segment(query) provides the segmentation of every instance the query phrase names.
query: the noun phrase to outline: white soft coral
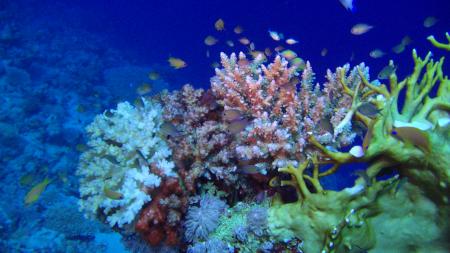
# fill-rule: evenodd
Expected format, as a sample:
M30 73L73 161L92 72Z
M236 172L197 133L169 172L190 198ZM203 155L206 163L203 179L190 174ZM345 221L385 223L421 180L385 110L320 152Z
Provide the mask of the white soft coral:
M162 121L162 110L159 105L148 101L143 101L143 107L136 108L127 102L118 104L117 108L96 117L93 123L86 128L90 138L88 144L91 148L81 155L79 167L77 173L80 177L80 190L81 198L79 204L81 209L90 217L95 217L99 210L107 216L108 223L112 226L118 225L119 227L132 222L144 204L152 200L147 190L160 186L161 177L151 173L148 164L153 164L166 176L176 176L173 162L168 160L172 153L164 140L159 137L159 132ZM107 191L116 193L121 198L113 198L107 196Z

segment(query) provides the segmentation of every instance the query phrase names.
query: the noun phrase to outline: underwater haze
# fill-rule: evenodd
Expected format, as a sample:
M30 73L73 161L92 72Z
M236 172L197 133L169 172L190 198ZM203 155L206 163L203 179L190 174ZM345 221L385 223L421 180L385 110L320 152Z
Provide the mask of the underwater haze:
M247 253L294 252L314 253L337 252L449 252L450 214L450 65L450 1L446 0L313 0L220 1L216 0L112 0L106 1L0 0L0 252L131 252Z

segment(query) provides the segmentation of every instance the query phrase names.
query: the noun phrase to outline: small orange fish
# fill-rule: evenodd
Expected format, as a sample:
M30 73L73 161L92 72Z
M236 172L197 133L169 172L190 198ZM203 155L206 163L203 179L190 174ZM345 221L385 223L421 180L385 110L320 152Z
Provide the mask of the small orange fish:
M390 76L394 74L397 68L396 66L390 64L390 65L385 66L379 73L377 77L377 78L381 80L385 79L389 79Z
M229 47L234 47L234 45L233 41L229 40L227 40L226 43Z
M359 23L355 25L350 29L351 34L356 35L361 35L366 33L375 27L372 26L364 23Z
M286 40L286 43L290 45L293 45L298 43L298 41L292 38L290 38Z
M391 133L396 137L397 137L404 142L412 144L420 149L425 152L430 152L431 148L430 142L429 140L426 132L414 127L398 127L393 129Z
M369 102L364 102L366 103L362 103L358 108L357 111L366 116L372 118L379 114L379 113L381 110L376 107L373 103Z
M180 137L181 135L181 134L175 126L175 125L169 122L164 122L160 127L160 134L161 134L163 138Z
M235 135L243 131L250 123L247 119L239 119L232 122L227 125L227 130L231 135Z
M32 183L34 180L34 173L28 173L24 175L20 178L19 182L21 186L26 186L32 184Z
M283 51L279 54L288 60L292 60L297 57L297 55L294 51L290 50L285 50Z
M249 45L250 44L250 40L248 38L244 37L243 37L239 39L239 42L244 45Z
M185 61L179 58L171 57L168 60L168 61L170 65L171 66L176 69L179 69L187 67L187 65Z
M219 41L216 38L210 35L208 36L204 39L204 43L208 46L212 46L216 44Z
M158 72L152 71L148 74L148 78L153 81L159 79L160 75Z
M238 169L238 173L247 174L256 174L260 173L260 170L257 166L253 165L248 164L250 165L239 166Z
M397 45L392 48L392 51L397 54L398 54L402 53L405 49L405 45L402 43L401 43Z
M302 58L298 57L296 58L295 58L290 61L291 65L296 67L298 71L302 71L306 67L306 63L305 62Z
M220 64L217 62L213 62L211 65L211 67L215 69L216 68L220 67Z
M284 38L283 34L279 33L275 31L269 30L268 32L270 37L274 40L277 41L279 41Z
M323 57L327 55L328 51L328 49L327 48L323 48L321 51L321 56L323 56Z
M369 54L370 56L371 57L375 59L383 57L386 53L380 49L376 49L372 50Z
M363 146L362 144L363 150L367 150L370 143L372 139L373 135L373 131L375 120L373 120L371 124L368 127L367 133L366 134L363 140Z
M285 49L284 48L283 46L278 46L274 48L274 51L279 52Z
M227 109L229 110L224 110L222 114L222 117L224 121L231 122L236 120L241 119L243 118L243 114L240 110L236 109Z
M411 37L410 37L407 35L403 37L401 41L402 44L406 46L412 43L412 41Z
M142 83L136 90L136 93L141 96L142 96L151 92L152 89L150 84L146 83Z
M249 48L251 51L255 50L255 45L252 41L249 46Z
M334 129L330 121L330 118L326 117L325 117L321 119L320 120L318 126L323 130L332 134L334 133Z
M237 25L234 29L233 31L235 32L233 33L240 34L243 32L243 28L241 26Z
M37 201L42 193L46 188L48 184L50 184L52 180L48 179L50 178L45 178L43 181L35 185L26 195L24 199L24 203L27 205L29 205Z
M133 105L137 108L144 108L144 104L141 98L142 97L140 97L136 98L133 102Z
M105 185L103 191L104 189L104 192L105 196L111 199L115 200L119 200L123 198L123 195L120 193L112 190Z
M423 25L425 28L429 28L433 26L438 22L437 18L434 17L434 16L430 16L428 17L424 20Z
M217 31L223 31L225 29L224 25L224 21L222 19L218 19L215 23L214 25Z
M86 108L82 105L78 105L76 109L78 111L76 112L82 113L86 112Z

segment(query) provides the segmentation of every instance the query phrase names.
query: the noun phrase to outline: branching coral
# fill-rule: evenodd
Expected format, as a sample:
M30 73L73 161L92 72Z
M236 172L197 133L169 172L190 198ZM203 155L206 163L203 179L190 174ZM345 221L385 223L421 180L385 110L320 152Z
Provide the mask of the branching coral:
M308 61L300 79L300 73L296 72L295 66L290 67L288 61L279 56L268 66L263 65L261 60L257 58L251 63L242 52L237 56L233 53L229 57L222 53L221 56L223 69L216 69L216 76L211 79L212 89L219 103L224 106L224 111L231 110L238 111L248 122L247 127L238 135L239 139L236 148L240 159L249 160L256 164L270 161L266 169L279 168L306 158L308 153L308 136L313 135L324 145L338 147L351 144L355 136L349 120L355 112L356 108L351 108L352 99L350 95L342 92L335 84L344 80L348 85L344 87L350 91L361 81L357 69L361 69L366 75L363 77L368 78L367 69L363 64L350 71L348 64L334 73L328 72L324 91L321 91L319 84L314 85L314 74Z
M449 33L447 33L445 34L448 41L448 43L446 44L439 42L435 39L432 35L426 38L435 46L435 47L449 51L450 51L450 37Z
M322 156L312 155L310 159L296 166L289 165L278 170L291 175L291 179L280 181L281 185L289 185L296 188L299 197L297 202L289 204L275 205L271 208L269 215L271 233L278 238L298 237L305 242L304 246L305 252L318 252L322 250L334 252L346 252L353 249L368 250L376 247L375 232L369 221L379 214L379 198L396 192L398 185L407 179L425 192L425 196L434 202L441 212L436 219L429 222L439 222L442 235L448 232L448 202L450 177L449 164L450 151L448 142L450 99L450 82L442 72L443 59L437 62L431 61L431 53L421 60L414 49L413 56L415 65L413 73L402 81L398 82L396 74L391 74L389 78L389 86L375 82L369 82L363 69L357 69L360 79L353 86L351 80L341 77L337 78L339 86L329 87L340 89L351 98L351 105L340 124L347 121L349 124L358 122L368 127L363 144L358 155L351 151L347 152L332 151L320 143L314 135L309 136L308 141L319 150ZM367 162L369 167L360 176L353 187L337 192L323 189L319 178L335 172L342 165L354 162ZM399 183L396 176L381 182L377 177L385 169L396 169L403 178ZM359 110L366 103L370 103L380 112L369 117ZM437 241L441 240L435 231L429 231ZM319 168L324 164L332 164L326 171ZM411 241L410 248L421 247ZM342 73L346 70L338 68L338 72ZM405 97L403 102L402 96L403 92Z
M226 125L220 121L220 109L210 91L205 91L201 89L194 89L191 85L186 85L179 91L175 91L171 93L166 93L161 95L161 100L164 106L164 119L167 123L166 128L170 125L172 129L169 133L168 143L174 151L173 157L184 176L186 186L189 191L194 191L194 180L202 175L211 179L213 175L218 179L222 180L228 184L235 183L237 178L234 174L236 167L231 161L236 156L233 150L232 137L227 131Z
M175 165L169 160L171 152L164 140L159 137L159 130L162 122L161 115L162 110L160 106L148 101L143 101L143 108L136 108L127 103L120 103L116 110L107 111L102 115L97 116L92 124L86 128L90 138L88 143L89 149L81 155L79 167L77 173L80 177L80 191L81 199L79 203L81 209L90 217L95 217L99 212L105 215L108 222L112 227L116 225L120 227L133 221L143 205L151 200L149 193L153 188L158 187L161 181L161 176L177 176L172 170Z
M356 89L346 91L353 99L352 107L357 109L361 104L357 102L368 93L377 94L377 100L373 101L381 110L377 117L369 118L357 112L352 119L363 123L369 128L363 143L364 155L357 158L350 153L334 152L327 149L311 135L310 140L334 165L333 170L337 169L342 164L353 162L370 162L370 166L366 172L371 181L383 168L395 167L402 176L406 176L414 183L422 187L437 204L448 204L450 176L450 164L448 158L450 154L448 142L450 99L450 81L442 73L443 58L437 62L432 61L430 53L422 60L414 49L413 56L415 65L413 73L399 83L394 72L389 78L389 88L385 85L375 85L367 80L361 72L361 86L369 89L366 93L358 93ZM399 100L402 92L406 93L403 105L400 109ZM436 89L436 95L431 97L432 91Z

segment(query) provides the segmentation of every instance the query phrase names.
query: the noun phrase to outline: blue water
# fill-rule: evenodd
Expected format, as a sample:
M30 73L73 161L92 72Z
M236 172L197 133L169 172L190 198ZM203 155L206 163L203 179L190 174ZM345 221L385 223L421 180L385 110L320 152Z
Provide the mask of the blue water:
M403 0L353 1L356 7L353 12L347 11L338 0L314 0L310 1L282 0L276 1L160 0L100 1L0 0L0 200L0 252L133 252L177 252L180 248L150 247L129 231L120 233L99 221L86 220L78 210L79 179L75 174L82 145L87 140L84 129L97 115L123 101L133 101L137 97L136 90L147 78L149 71L157 72L160 76L152 85L152 96L163 89L176 90L188 83L197 88L209 89L211 77L215 74L212 64L220 60L219 53L248 52L248 48L237 41L242 35L252 40L257 49L274 48L281 44L297 52L300 57L311 62L318 82L323 82L326 71L349 62L354 65L364 62L369 66L373 78L392 59L398 67L396 72L400 78L410 73L413 64L410 51L414 48L423 56L432 48L426 37L432 34L442 40L450 27L450 0ZM33 204L25 205L24 198L31 188L46 177L54 179ZM272 40L267 32L270 28L300 42L291 46ZM350 30L356 23L368 23L374 28L360 36L351 35ZM341 172L326 182L330 189L341 189L350 183L335 179L350 172ZM413 40L401 54L392 53L391 48L399 43L405 35ZM182 58L188 66L178 70L170 67L167 61L169 57ZM220 40L215 46L206 46L203 41L209 34ZM373 49L380 49L386 53L383 57L375 59L368 55ZM423 26L424 19L430 16L437 18L436 24L428 28ZM226 30L219 32L213 26L218 18L223 19ZM238 25L245 31L241 35L234 34L233 28ZM445 54L444 51L433 50L435 59ZM235 47L228 47L226 40L233 40ZM326 47L327 55L320 54ZM450 64L444 66L447 74Z

